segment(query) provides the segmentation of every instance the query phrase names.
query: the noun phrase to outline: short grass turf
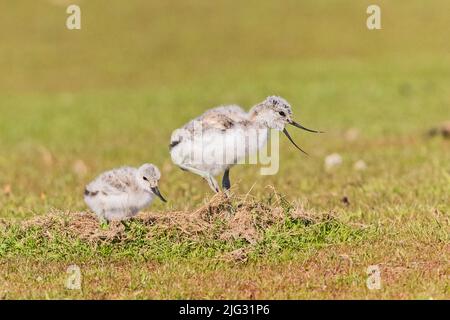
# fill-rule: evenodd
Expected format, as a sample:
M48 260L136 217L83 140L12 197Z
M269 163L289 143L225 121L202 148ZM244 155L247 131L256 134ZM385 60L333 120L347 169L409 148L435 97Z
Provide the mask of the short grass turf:
M365 26L367 1L200 1L177 1L79 2L82 9L82 31L65 30L65 1L19 1L0 4L1 11L8 12L1 20L0 94L0 297L6 299L21 298L137 299L184 298L262 299L355 298L449 299L449 279L450 143L444 136L430 137L426 132L450 119L450 45L448 38L450 2L443 0L426 1L381 1L383 30L369 31ZM280 170L275 176L260 176L258 166L238 166L231 171L235 202L203 217L209 224L197 234L193 225L183 228L182 219L215 202L206 182L171 165L168 148L171 131L206 109L220 104L237 103L248 108L271 94L283 95L293 106L295 118L306 126L326 131L320 135L291 131L292 135L311 156L302 156L281 136ZM67 233L69 224L42 224L49 217L77 217L90 214L82 200L83 186L101 171L125 164L136 166L149 161L162 168L161 192L169 199L168 205L156 202L141 218L128 223L110 238L85 238L83 233ZM228 238L222 236L243 200L255 204L244 227L256 228L255 238L242 232ZM82 276L82 290L68 290L65 286L68 265L79 265ZM378 265L382 279L379 291L366 288L368 266ZM342 156L343 164L330 171L324 170L324 157L335 152ZM261 206L280 218L260 222ZM367 170L356 171L353 164L362 159L367 165ZM144 218L151 214L164 222L150 224Z

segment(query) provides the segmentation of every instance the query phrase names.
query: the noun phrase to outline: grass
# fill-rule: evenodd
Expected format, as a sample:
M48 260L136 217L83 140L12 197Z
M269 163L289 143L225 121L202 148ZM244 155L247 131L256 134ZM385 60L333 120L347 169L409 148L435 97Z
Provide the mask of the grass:
M175 258L186 259L208 257L236 261L249 259L256 261L261 257L269 258L281 252L287 257L297 251L360 240L372 234L367 228L351 227L331 216L307 216L302 211L289 208L283 209L277 204L267 205L254 201L237 201L233 203L216 197L205 206L192 213L188 212L169 212L144 216L137 220L133 220L124 224L114 223L105 229L100 231L97 220L89 214L57 214L38 218L28 222L24 227L9 223L4 226L4 237L1 243L0 256L5 258L18 256L38 259L44 261L58 260L87 262L95 257L116 259L125 258L138 262L149 261L167 262ZM238 253L237 259L232 258Z
M84 29L72 32L64 29L65 7L44 1L20 1L0 3L0 9L9 13L0 24L3 48L0 54L0 68L6 76L0 78L0 243L0 298L158 299L163 298L243 298L448 299L450 147L448 138L427 136L428 130L450 119L450 45L444 31L448 29L448 0L395 2L381 1L383 30L369 32L365 27L365 9L370 2L336 1L262 1L241 3L226 1L172 1L162 4L157 1L120 3L80 1ZM201 232L192 234L199 226L183 219L215 203L206 182L171 165L167 150L171 131L207 108L225 103L237 103L247 108L271 94L280 94L293 104L295 118L307 126L328 132L319 136L290 131L310 156L299 154L281 137L280 171L275 176L260 176L258 166L239 166L230 171L236 197L232 205L218 211L207 223L200 219ZM81 195L85 184L103 170L124 164L137 165L149 161L162 168L161 192L170 200L167 205L157 202L137 220L101 231L89 216ZM231 238L221 237L232 228L233 215L226 216L227 211L236 211L245 194L250 193L245 203L269 207L270 225L259 222L264 210L244 215L254 238L241 230ZM66 268L73 263L80 266L83 278L82 291L65 290ZM382 287L379 291L366 289L367 269L371 264L380 266ZM324 170L323 159L335 151L343 157L343 164L331 171ZM90 234L113 234L113 238L84 238L86 227ZM354 171L353 164L362 158L367 164L367 170ZM70 233L73 223L83 227ZM302 217L291 216L300 209ZM144 219L157 217L153 224ZM352 139L348 130L358 133ZM272 218L281 212L282 219Z

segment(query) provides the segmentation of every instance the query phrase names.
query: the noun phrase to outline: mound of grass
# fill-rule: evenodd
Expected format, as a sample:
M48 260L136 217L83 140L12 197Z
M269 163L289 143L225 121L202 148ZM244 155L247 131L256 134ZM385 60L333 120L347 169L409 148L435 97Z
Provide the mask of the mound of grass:
M103 227L92 214L84 212L73 213L67 212L55 212L18 223L4 223L1 230L0 245L0 258L9 257L32 257L36 259L63 261L72 259L85 260L95 257L119 259L124 257L135 260L153 260L162 261L170 259L195 257L206 258L216 258L237 261L245 261L250 257L254 258L279 252L306 250L310 247L319 247L356 241L366 236L368 232L363 228L349 225L342 222L330 213L311 213L298 206L291 204L275 193L263 201L258 201L248 196L244 198L233 197L229 198L221 194L212 197L207 203L193 211L157 212L142 213L136 218L125 222L113 221L109 226Z

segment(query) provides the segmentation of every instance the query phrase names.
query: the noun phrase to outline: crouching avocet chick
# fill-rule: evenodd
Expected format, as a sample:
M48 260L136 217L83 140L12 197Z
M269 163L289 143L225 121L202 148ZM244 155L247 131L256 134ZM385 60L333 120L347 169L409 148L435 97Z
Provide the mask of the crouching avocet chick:
M123 220L134 216L142 209L150 205L155 195L159 197L162 201L166 202L158 188L158 184L161 174L157 167L152 164L144 164L140 168L124 167L104 172L89 184L85 187L84 197L86 204L93 210L100 220L104 220L108 221L115 220Z

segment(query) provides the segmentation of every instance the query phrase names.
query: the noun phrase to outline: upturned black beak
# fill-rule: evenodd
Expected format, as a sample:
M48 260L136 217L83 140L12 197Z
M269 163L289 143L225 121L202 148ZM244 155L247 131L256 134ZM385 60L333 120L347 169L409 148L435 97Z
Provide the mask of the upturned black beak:
M309 129L292 120L289 120L288 123L296 127L304 130L307 131L315 133L323 133L323 132L315 130ZM288 132L286 128L284 128L283 132L294 146L302 152L307 155L309 154L307 153L298 146L293 140Z
M309 129L296 122L292 120L290 120L289 123L290 124L296 127L304 130L307 131L315 133L322 133L324 132L320 131Z
M298 146L293 140L288 132L286 128L285 129L284 127L283 132L286 136L291 142L295 147L305 154L308 155L308 153L307 153Z
M151 189L154 194L160 198L163 202L167 202L166 200L161 194L158 188L159 187L152 187Z

